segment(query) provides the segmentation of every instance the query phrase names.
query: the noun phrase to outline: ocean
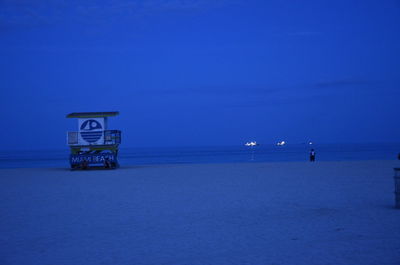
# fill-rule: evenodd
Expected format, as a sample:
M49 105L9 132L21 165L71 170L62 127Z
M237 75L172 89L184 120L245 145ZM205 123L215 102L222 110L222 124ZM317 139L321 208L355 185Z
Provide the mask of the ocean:
M248 163L290 161L308 161L309 157L309 152L312 147L316 152L316 161L338 161L361 160L392 160L396 159L400 151L400 143L376 143L374 144L288 144L283 146L269 145L261 145L253 147L239 146L219 146L201 147L151 148L128 148L120 147L119 162L121 166L163 164L180 164L211 163ZM65 149L51 150L0 151L0 168L45 168L49 167L56 168L69 168L69 150L66 146Z

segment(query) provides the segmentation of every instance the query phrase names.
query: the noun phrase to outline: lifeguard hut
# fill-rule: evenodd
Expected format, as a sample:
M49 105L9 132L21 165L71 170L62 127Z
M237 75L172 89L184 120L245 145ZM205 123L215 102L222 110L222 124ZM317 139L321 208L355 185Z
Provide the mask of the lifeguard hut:
M106 168L115 168L119 166L117 157L118 155L118 149L121 142L121 131L117 130L108 130L108 118L116 116L120 113L118 112L79 112L75 113L71 113L66 116L68 118L78 118L78 131L71 132L67 132L67 142L70 148L70 164L72 169L87 169L90 165L103 166Z

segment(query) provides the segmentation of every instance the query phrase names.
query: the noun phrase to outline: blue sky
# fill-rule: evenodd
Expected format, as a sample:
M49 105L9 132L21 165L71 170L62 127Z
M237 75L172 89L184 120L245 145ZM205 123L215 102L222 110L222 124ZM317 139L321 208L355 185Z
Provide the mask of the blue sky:
M292 143L311 141L322 143L349 142L399 142L400 50L400 3L396 1L276 1L236 0L230 1L164 0L120 1L0 0L0 116L2 145L1 149L46 148L65 148L65 131L77 129L77 121L64 118L67 113L85 111L120 111L121 115L109 121L112 128L123 130L124 147L161 146L240 145L249 140L256 140L267 144L282 140Z

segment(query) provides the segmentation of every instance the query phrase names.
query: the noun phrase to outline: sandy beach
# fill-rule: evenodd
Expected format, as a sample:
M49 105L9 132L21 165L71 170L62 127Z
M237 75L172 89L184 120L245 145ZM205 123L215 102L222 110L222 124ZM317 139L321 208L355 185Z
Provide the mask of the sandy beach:
M0 265L35 264L39 265L116 264L129 264L214 265L233 264L310 265L314 264L351 265L396 265L400 264L400 210L394 208L393 167L400 167L399 161L348 161L311 163L301 162L214 164L194 164L122 167L116 170L71 171L67 169L0 169Z

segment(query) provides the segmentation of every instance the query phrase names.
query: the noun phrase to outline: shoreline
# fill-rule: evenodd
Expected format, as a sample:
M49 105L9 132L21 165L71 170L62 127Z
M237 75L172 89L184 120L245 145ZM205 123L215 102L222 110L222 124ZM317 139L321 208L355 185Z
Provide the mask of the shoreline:
M315 162L305 161L254 161L250 162L246 161L230 162L206 162L194 163L190 162L172 163L159 163L129 164L122 164L119 168L110 170L118 170L139 167L153 167L170 166L191 165L195 165L199 166L204 165L219 165L242 164L246 165L259 164L309 164L342 163L351 163L374 162L390 162L395 163L397 162L400 168L400 160L394 159L361 159L359 160L316 160ZM85 171L85 170L72 170L68 165L65 167L56 166L44 167L0 167L0 171L3 170L8 170L12 169L16 170L21 169L65 169L71 171ZM98 168L94 168L86 170L86 171L100 170L104 170L108 171L110 169L104 169L98 166Z

